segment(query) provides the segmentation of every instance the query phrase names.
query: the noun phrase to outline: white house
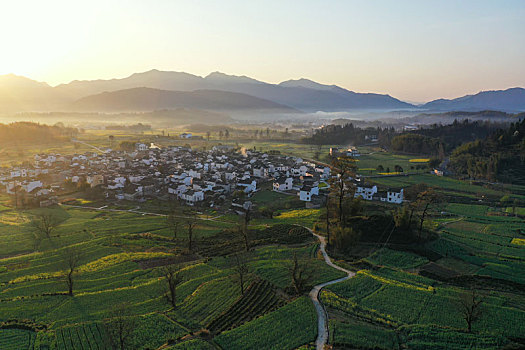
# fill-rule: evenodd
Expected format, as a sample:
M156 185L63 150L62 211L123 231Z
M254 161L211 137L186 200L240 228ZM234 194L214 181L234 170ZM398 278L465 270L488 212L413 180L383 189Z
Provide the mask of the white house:
M258 166L260 167L254 167L253 170L253 176L261 178L266 177L268 177L269 171L268 169L262 166Z
M12 194L16 191L15 187L18 186L24 190L28 193L38 188L42 188L43 187L43 183L39 180L35 181L32 181L20 183L14 182L7 183L6 187L6 191L11 194Z
M377 193L377 186L373 185L375 186L370 187L358 186L355 191L354 198L358 198L360 197L366 200L371 200L373 199L373 195Z
M284 191L291 190L293 186L293 179L290 177L286 178L280 178L274 181L273 186L274 191Z
M188 172L189 177L200 179L201 179L201 175L202 175L201 173L192 169Z
M179 197L184 200L186 204L191 205L193 206L196 202L203 201L204 199L204 192L199 190L200 191L189 190L184 193L180 194Z
M255 192L257 189L257 184L255 180L249 181L250 180L247 180L239 182L237 184L238 187L243 187L245 193Z
M134 146L136 146L136 150L139 151L146 151L148 150L148 146L146 144L142 143L138 143Z
M301 201L305 201L309 202L312 200L312 196L314 195L318 195L319 193L319 191L318 186L313 187L305 185L304 185L299 192L299 197Z
M401 189L398 191L389 189L388 191L387 189L387 194L386 201L390 203L400 204L403 202L404 198L403 189Z

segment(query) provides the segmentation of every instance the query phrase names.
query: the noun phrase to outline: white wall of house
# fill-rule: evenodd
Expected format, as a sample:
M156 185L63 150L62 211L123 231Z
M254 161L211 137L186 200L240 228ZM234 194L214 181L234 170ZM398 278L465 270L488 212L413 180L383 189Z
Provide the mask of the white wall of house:
M280 183L277 181L273 183L273 187L275 191L287 191L292 189L293 185L293 179L289 177L283 182L285 183Z
M400 204L403 202L404 198L403 189L401 189L400 192L388 191L387 194L387 202L391 203Z
M372 200L373 195L378 192L377 191L377 186L374 185L373 187L366 187L358 186L354 195L354 198L358 198L360 197L366 200Z

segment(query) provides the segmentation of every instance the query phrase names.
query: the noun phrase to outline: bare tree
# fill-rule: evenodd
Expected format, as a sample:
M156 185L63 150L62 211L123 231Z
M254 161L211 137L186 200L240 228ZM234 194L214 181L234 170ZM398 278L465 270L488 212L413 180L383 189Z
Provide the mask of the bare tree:
M111 312L109 313L109 317L104 320L104 326L112 347L120 350L131 349L132 340L135 327L135 319L130 315L129 308L129 303L125 302L112 308Z
M187 219L186 224L187 228L188 242L188 249L191 253L192 252L193 246L193 241L194 229L197 223L195 219L191 218L192 219Z
M338 200L339 222L343 224L344 218L344 214L343 205L344 199L350 190L351 187L349 183L349 179L354 176L355 176L356 166L354 158L347 156L344 156L336 158L332 161L332 168L337 172L337 177L331 180L333 191L337 197Z
M36 230L38 234L45 236L46 238L50 238L52 234L60 224L60 221L57 216L50 213L44 213L36 215L31 222L31 226Z
M307 265L306 261L300 261L297 256L296 252L294 250L292 258L292 265L290 269L292 282L292 286L297 294L301 294L305 290L307 286L310 282L312 277L312 272Z
M479 294L474 289L461 295L459 303L461 312L463 317L467 324L467 331L470 333L472 330L472 324L479 319L482 315L482 310L480 307L483 302Z
M236 253L235 258L235 269L238 275L239 282L240 286L241 294L244 295L245 287L244 289L244 284L246 277L246 276L249 272L249 268L247 264L246 257L242 255Z
M167 284L167 291L166 296L168 300L174 309L176 308L176 289L179 284L183 281L183 278L179 271L172 266L169 266L165 268L164 274L165 280Z
M247 251L251 250L250 249L249 235L248 226L251 219L251 205L248 205L245 209L243 217L243 223L241 229L240 227L240 232L243 238L244 243L246 252Z
M175 213L170 213L166 218L166 222L168 226L171 229L173 236L174 241L177 237L178 232L181 221L173 214Z
M66 269L66 281L68 288L68 295L73 296L74 279L74 275L78 267L81 256L80 251L75 248L68 248L64 250L64 262Z
M327 239L327 243L329 246L331 242L330 231L330 213L331 215L330 208L330 197L328 194L326 201L326 231Z
M426 218L431 207L439 202L440 202L440 197L432 188L428 188L428 189L424 191L419 193L416 200L413 205L416 209L419 218L418 231L418 240L421 240L422 231L424 222ZM412 215L411 213L410 220L411 220Z

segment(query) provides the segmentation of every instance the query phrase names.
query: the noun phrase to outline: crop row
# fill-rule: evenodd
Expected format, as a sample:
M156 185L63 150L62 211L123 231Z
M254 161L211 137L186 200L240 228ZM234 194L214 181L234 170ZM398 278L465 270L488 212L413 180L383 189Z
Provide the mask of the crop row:
M317 333L317 318L314 306L310 300L306 297L302 297L276 310L233 329L222 333L214 339L223 349L293 349L310 342L314 341Z
M272 286L269 282L262 280L256 280L249 286L244 295L240 298L225 312L211 322L207 327L211 332L216 334L238 326L270 311L283 304L275 293Z
M62 328L56 331L57 347L60 350L98 350L109 349L110 347L104 340L107 338L104 331L98 323L88 324Z
M0 329L0 349L5 350L34 349L35 333L33 332L24 330L16 329Z

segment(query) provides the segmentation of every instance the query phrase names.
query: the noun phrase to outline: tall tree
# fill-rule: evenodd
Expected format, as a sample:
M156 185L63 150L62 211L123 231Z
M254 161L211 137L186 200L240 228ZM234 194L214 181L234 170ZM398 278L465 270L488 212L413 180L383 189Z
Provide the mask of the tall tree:
M175 212L171 212L166 218L166 222L168 226L171 229L173 236L174 241L177 237L179 227L181 223L180 219L176 217Z
M337 176L331 179L332 189L338 200L338 215L340 224L344 224L344 210L343 205L345 196L351 191L352 187L349 180L355 176L356 166L354 158L347 156L341 156L332 160L332 168L335 172Z
M303 293L308 285L311 281L313 275L311 270L305 260L300 260L297 256L296 252L294 250L292 257L292 264L290 268L291 278L292 282L292 286L297 294Z
M481 305L483 302L479 294L474 290L470 290L472 291L463 293L460 297L459 305L461 313L464 319L467 324L467 330L469 333L472 331L472 327L473 323L477 321L482 316L482 312Z
M245 208L242 223L241 233L242 235L245 247L245 250L248 251L250 250L249 231L248 229L249 223L251 220L251 212L252 210L251 205L247 205Z
M187 231L188 239L188 248L189 252L192 252L193 248L194 233L194 229L197 223L196 214L194 211L187 211L186 214L187 215L186 222Z
M331 242L330 231L330 213L331 215L330 206L330 198L329 194L328 194L326 202L326 229L327 239L327 243L329 246Z
M244 295L244 291L245 291L244 285L246 278L246 277L249 272L249 268L247 264L246 258L244 255L236 254L235 257L235 270L237 274L240 286L241 295Z
M74 277L77 270L81 256L80 251L75 248L66 248L64 252L63 258L66 269L65 274L66 281L68 288L68 295L73 297Z
M104 327L109 338L109 340L113 348L121 350L131 349L132 340L135 328L135 318L130 315L129 309L130 307L128 302L124 302L112 308L104 322Z
M33 218L31 222L31 226L40 234L48 238L52 237L50 236L61 223L58 217L51 213L42 213L37 215Z
M164 276L167 286L167 291L166 296L169 302L174 309L176 308L176 290L178 286L183 282L183 278L179 271L172 266L167 266L164 271Z
M435 192L433 188L429 188L424 191L419 193L416 200L413 204L419 218L418 231L417 230L418 240L421 240L422 233L423 227L424 222L432 206L440 202L442 198Z

